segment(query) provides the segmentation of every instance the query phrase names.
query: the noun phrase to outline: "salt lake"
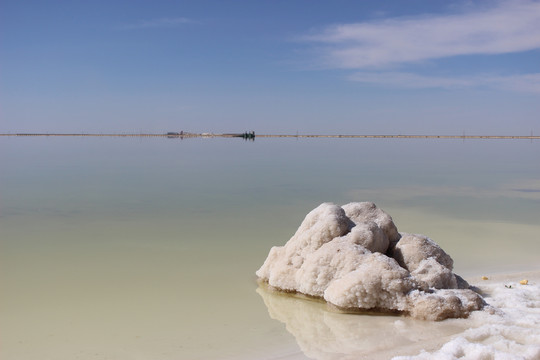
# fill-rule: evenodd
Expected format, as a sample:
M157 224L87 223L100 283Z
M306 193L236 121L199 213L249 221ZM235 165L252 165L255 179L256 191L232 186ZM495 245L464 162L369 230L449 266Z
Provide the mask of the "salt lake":
M524 140L347 139L219 139L7 137L0 140L0 334L2 359L313 359L380 358L418 354L421 348L433 351L471 326L470 320L455 320L432 323L404 317L336 314L317 301L273 293L257 283L255 274L273 245L282 245L292 236L306 214L324 201L342 204L354 201L372 201L392 216L399 231L425 234L441 245L454 259L454 271L476 284L482 275L493 278L516 272L540 271L540 142Z

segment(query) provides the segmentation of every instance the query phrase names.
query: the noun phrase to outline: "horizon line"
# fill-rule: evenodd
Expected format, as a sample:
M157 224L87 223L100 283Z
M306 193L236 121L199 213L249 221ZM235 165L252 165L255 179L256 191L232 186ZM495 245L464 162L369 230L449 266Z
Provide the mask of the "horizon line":
M536 139L540 139L540 135L533 135L531 131L531 135L468 135L464 134L460 135L437 135L429 134L425 135L415 134L293 134L257 134L256 137L263 138L390 138L443 139L526 139L531 140ZM243 133L227 133L223 134L205 133L108 133L0 133L0 136L43 136L86 137L182 137L180 138L201 137L207 138L214 137L218 137L231 138L241 136Z

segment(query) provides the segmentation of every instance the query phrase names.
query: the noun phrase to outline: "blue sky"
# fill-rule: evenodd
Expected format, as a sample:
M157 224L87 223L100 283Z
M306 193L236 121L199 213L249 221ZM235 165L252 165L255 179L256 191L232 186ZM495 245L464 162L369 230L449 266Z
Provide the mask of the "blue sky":
M540 134L540 1L439 1L435 0L355 1L276 0L198 1L33 1L3 0L0 4L0 132L162 132L180 130L198 132L225 132L253 130L259 133L293 133L482 134Z

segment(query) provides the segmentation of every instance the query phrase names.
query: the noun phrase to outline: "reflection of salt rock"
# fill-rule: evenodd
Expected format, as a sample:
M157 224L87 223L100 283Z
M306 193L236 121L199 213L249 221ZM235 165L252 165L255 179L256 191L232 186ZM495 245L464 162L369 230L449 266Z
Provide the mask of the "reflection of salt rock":
M257 272L257 276L276 288L287 291L294 291L322 298L339 308L406 312L417 318L439 320L451 317L463 317L482 307L483 301L479 295L468 289L468 284L452 272L453 260L433 241L422 235L399 234L390 216L372 203L351 203L340 207L334 204L324 203L308 214L295 234L283 247L273 247L263 265ZM455 289L446 291L441 289Z
M449 337L466 329L468 325L461 323L452 323L426 322L407 317L365 315L360 317L356 314L345 314L331 311L320 301L315 301L298 296L270 290L262 284L256 291L262 297L271 318L284 323L288 332L293 335L304 354L311 359L324 360L350 360L380 358L390 358L396 354L415 353L420 350L415 348L416 344L428 344Z

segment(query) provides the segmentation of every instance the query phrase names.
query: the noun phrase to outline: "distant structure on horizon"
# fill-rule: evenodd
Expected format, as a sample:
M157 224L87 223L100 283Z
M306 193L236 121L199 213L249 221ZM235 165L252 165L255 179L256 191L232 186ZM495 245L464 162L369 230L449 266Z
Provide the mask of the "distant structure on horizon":
M520 139L535 140L540 140L540 135L533 135L532 130L530 135L468 135L464 134L460 135L417 135L411 134L407 135L375 134L365 134L361 135L345 134L302 134L296 133L296 135L288 134L260 134L256 137L267 138L350 138L363 139L374 138L397 139L459 139L463 140L468 139L512 139L516 140ZM175 131L160 133L0 133L0 137L21 136L54 136L65 137L69 136L78 137L153 137L182 138L195 138L199 137L206 138L214 138L218 137L227 138L233 138L235 137L253 141L256 138L255 131L240 133L229 133L219 134L204 132L206 133L194 133L183 131L176 132Z
M184 131L179 131L181 132L167 132L167 137L170 138L183 137L184 135Z

